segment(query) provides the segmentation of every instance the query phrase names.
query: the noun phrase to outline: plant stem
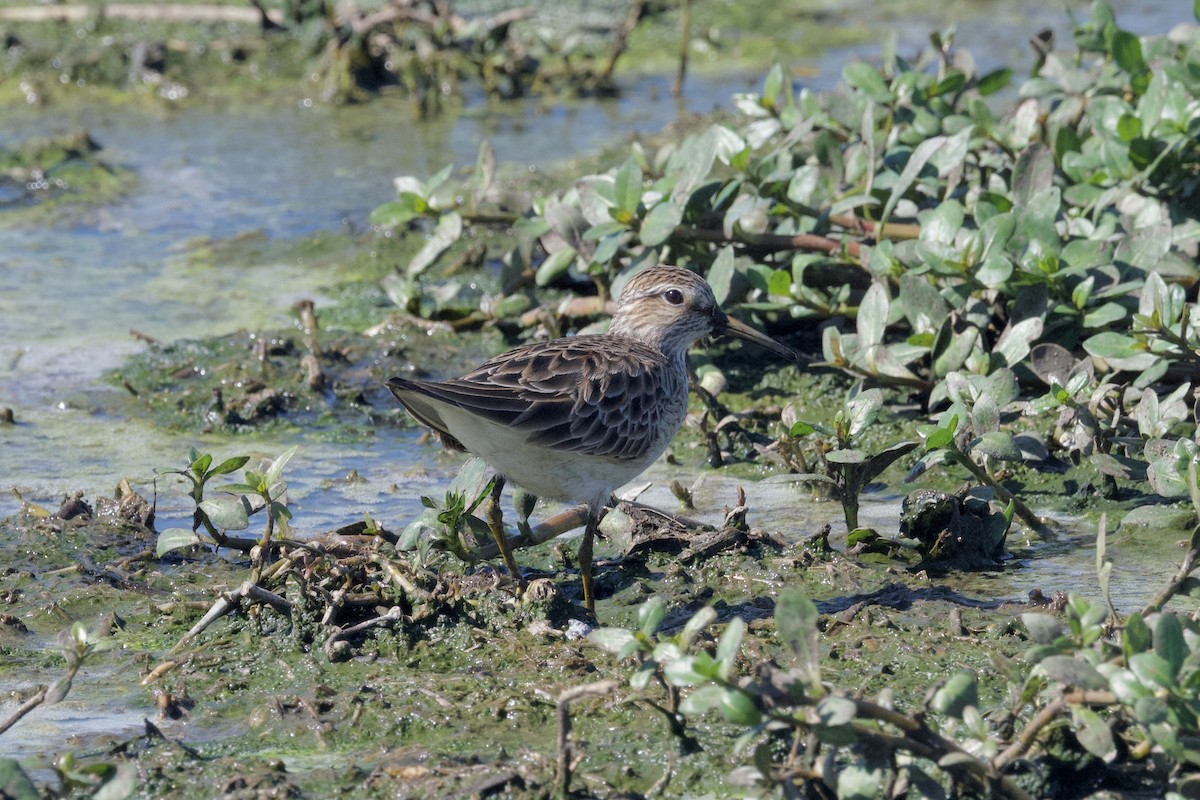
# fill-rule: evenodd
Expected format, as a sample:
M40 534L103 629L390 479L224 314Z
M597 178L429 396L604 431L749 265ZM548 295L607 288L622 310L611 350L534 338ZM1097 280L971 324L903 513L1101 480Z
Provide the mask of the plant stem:
M1012 503L1016 513L1027 526L1039 532L1045 532L1047 528L1045 522L1039 517L1018 497L997 481L958 447L956 443L952 443L949 447L950 453L954 459L968 470L979 482L992 488L1003 503Z
M887 736L874 729L855 725L856 734L861 738L870 737L888 745L892 749L903 749L923 757L939 762L948 756L955 756L955 762L946 768L949 772L962 777L967 777L987 794L1013 800L1030 800L1029 795L1010 778L999 773L997 768L972 756L956 744L932 731L920 721L883 706L863 700L855 700L857 716L884 722L904 731L905 735L900 737Z
M799 250L820 252L835 256L843 251L851 258L859 258L861 254L861 243L848 238L839 241L829 237L812 234L787 235L739 233L729 237L721 230L684 226L680 226L675 229L674 235L682 238L721 243L731 242L774 250Z
M1025 753L1033 743L1039 732L1061 712L1073 704L1110 705L1117 703L1117 697L1108 691L1076 691L1064 695L1045 706L1035 715L1006 750L993 758L991 765L993 769L998 770Z
M43 685L27 700L6 720L0 722L0 734L4 733L21 719L44 702L47 694L47 688Z
M1189 547L1178 570L1167 583L1149 602L1140 613L1144 616L1160 610L1181 588L1185 580L1194 570L1200 557L1200 524L1193 531Z
M690 0L681 0L680 7L680 28L679 65L671 91L673 98L681 96L687 69L690 41Z
M569 796L570 776L572 765L572 749L570 743L571 722L570 705L576 700L585 697L603 697L615 691L620 684L614 680L606 680L574 687L564 691L559 695L556 705L557 727L557 760L558 764L557 787L557 796L564 799Z

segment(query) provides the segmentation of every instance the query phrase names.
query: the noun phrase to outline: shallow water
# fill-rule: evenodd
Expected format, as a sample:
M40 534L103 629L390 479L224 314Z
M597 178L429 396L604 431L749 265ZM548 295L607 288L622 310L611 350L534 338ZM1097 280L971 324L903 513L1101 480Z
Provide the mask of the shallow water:
M178 466L191 443L222 456L248 450L271 456L294 442L243 442L168 435L139 420L114 415L119 390L99 384L97 377L143 346L127 333L132 328L165 340L290 324L294 299L319 296L324 275L299 263L267 263L246 271L224 270L203 283L178 269L178 250L198 237L229 238L255 231L276 239L364 226L369 210L392 196L392 175L430 175L446 163L471 164L482 139L491 141L501 161L538 170L625 140L634 133L658 130L681 114L728 106L731 93L757 87L757 76L690 77L684 99L671 99L666 78L630 78L621 99L550 106L534 101L501 108L475 103L456 119L417 123L399 100L342 109L322 106L226 111L195 107L158 113L94 108L6 111L0 144L86 126L108 157L139 175L135 190L119 201L54 226L0 225L0 405L13 408L19 425L0 428L0 488L17 487L28 499L54 507L64 490L109 494L120 477L128 477L147 495L156 469ZM353 521L366 511L395 527L417 511L419 495L435 492L458 462L416 445L413 433L387 431L367 446L305 441L288 471L298 523L316 531ZM1027 37L1043 25L1054 26L1062 47L1069 47L1069 18L1063 9L1023 1L950 4L935 16L880 16L874 3L844 13L878 34L872 44L825 53L814 60L808 86L828 89L850 57L878 58L881 31L895 30L901 55L918 51L932 30L960 23L959 41L984 69L1008 62L1019 73L1027 62ZM1115 3L1122 26L1140 33L1162 32L1191 16L1185 4L1168 0L1128 0ZM190 512L180 491L160 485L159 528L180 523ZM16 512L17 500L0 491L0 518ZM351 483L343 479L353 469L366 481ZM988 24L965 21L984 16Z

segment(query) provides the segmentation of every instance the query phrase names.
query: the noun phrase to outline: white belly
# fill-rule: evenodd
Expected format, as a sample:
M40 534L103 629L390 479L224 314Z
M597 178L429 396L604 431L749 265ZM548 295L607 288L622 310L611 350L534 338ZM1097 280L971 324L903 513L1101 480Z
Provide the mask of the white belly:
M502 425L486 422L460 409L443 408L442 417L448 429L468 451L482 458L508 480L538 497L566 502L605 503L615 489L634 479L662 454L671 437L663 437L663 441L650 449L643 458L635 460L618 460L531 445L522 433Z

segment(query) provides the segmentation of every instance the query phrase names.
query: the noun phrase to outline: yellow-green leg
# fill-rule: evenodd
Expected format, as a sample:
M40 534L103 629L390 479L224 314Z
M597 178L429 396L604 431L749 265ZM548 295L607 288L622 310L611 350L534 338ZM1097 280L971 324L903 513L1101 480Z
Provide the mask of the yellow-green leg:
M501 494L505 485L505 479L501 476L497 475L494 481L486 514L488 524L511 576L518 582L519 588L523 592L525 588L525 581L513 554L504 530L500 502Z
M595 613L595 599L592 575L594 536L598 527L599 513L589 508L588 517L578 555L580 567L584 605L589 612Z

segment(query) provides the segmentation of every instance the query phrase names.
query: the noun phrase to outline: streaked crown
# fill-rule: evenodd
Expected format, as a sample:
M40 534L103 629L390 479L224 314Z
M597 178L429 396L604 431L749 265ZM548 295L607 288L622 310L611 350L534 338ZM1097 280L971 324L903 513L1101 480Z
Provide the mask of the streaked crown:
M681 355L696 341L711 334L725 323L725 315L718 307L711 288L703 278L685 269L667 265L658 265L639 272L630 279L620 296L609 330L609 334L631 338L659 349L669 355Z

